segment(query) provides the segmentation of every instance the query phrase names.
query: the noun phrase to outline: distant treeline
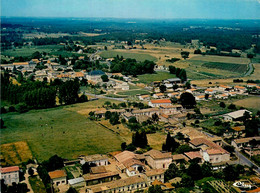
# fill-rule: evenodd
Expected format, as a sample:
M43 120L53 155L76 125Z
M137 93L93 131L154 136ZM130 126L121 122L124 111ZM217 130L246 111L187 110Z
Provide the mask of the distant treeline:
M7 101L13 105L16 105L16 109L20 112L24 112L30 109L37 109L55 107L56 105L56 97L58 97L60 104L71 104L79 102L83 102L87 101L87 97L83 94L80 98L78 94L79 93L80 85L79 80L77 79L64 82L58 79L55 80L49 84L45 81L42 82L38 81L26 80L22 78L20 73L18 78L20 85L12 83L8 72L4 71L1 75L1 99Z
M138 62L134 59L130 59L128 58L124 60L124 58L122 57L117 56L113 62L112 60L111 66L110 68L112 73L117 73L119 72L125 75L132 75L134 76L142 74L151 73L149 74L154 73L154 67L156 64L152 61L145 60L144 62Z

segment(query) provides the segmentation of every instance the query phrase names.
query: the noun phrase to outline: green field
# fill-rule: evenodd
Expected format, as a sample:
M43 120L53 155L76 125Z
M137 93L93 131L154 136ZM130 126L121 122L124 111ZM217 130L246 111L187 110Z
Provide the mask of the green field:
M168 72L159 72L161 71L157 72L153 74L148 74L138 75L138 77L136 77L140 80L136 82L138 82L146 84L149 84L153 82L154 81L160 81L171 78L175 78L176 76L172 74L171 74Z
M206 63L205 63L201 66L208 68L213 68L217 69L230 71L235 72L242 73L246 72L247 68L247 65L243 64L226 63L212 62L208 62Z
M12 57L17 57L21 56L24 57L31 56L34 52L38 51L40 52L44 52L48 53L52 51L56 51L61 48L63 48L63 46L61 45L46 45L42 46L38 46L26 47L15 49L7 50L2 52L1 54L4 55Z
M139 94L144 95L145 94L149 94L151 93L145 90L130 90L128 91L124 91L116 93L120 95L124 95L133 96Z
M32 188L35 193L46 193L46 190L44 185L42 181L35 176L33 177L29 177L29 182Z
M27 141L28 144L34 156L40 161L46 160L53 155L56 154L64 158L72 159L82 154L86 154L105 153L111 151L119 150L122 142L121 138L114 133L89 120L84 116L77 113L78 110L91 108L92 102L77 104L65 107L60 107L42 110L33 110L23 114L13 113L3 114L2 117L7 128L1 130L1 134L0 139L2 144L19 141ZM93 105L97 108L96 102L102 105L104 101L93 101Z
M110 50L112 51L108 50L110 51L105 51L100 54L101 57L105 58L109 58L116 57L118 55L119 57L122 56L125 58L130 58L138 60L136 61L141 61L148 60L156 62L154 61L158 60L154 57L148 54L135 53L131 53L116 51Z

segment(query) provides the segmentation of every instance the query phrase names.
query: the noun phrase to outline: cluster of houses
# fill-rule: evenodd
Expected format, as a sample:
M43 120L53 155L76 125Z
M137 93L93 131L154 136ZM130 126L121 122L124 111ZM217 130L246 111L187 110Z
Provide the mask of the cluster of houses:
M47 60L43 60L33 59L28 62L15 62L12 64L1 64L1 68L8 69L12 73L14 69L21 71L23 75L28 76L33 75L35 80L41 81L45 80L49 82L55 79L60 79L64 81L68 80L72 80L76 78L80 80L87 79L89 83L102 85L105 84L107 88L114 90L129 90L129 85L126 81L130 78L121 75L125 81L121 81L115 79L111 79L107 82L103 82L101 76L107 74L109 78L116 74L110 73L106 73L100 70L93 70L89 72L85 70L78 71L74 71L72 65L70 65L71 61L69 60L67 65L62 65L56 62L57 58L51 58ZM36 65L45 65L44 69L38 69ZM82 60L85 58L81 56L77 60Z

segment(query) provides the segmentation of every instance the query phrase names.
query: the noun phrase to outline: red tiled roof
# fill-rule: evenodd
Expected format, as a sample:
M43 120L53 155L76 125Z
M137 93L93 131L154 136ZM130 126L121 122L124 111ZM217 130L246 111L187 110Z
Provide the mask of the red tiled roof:
M12 172L19 171L19 167L17 166L14 166L10 167L0 168L0 171L3 175L3 173L7 173Z
M51 179L61 178L62 177L66 177L67 175L64 170L57 170L55 171L49 172L49 175Z
M202 160L202 157L199 151L195 152L188 152L184 153L188 158L192 159L197 158L201 158Z
M156 100L151 100L151 103L155 104L166 103L170 103L172 102L168 99L160 99Z

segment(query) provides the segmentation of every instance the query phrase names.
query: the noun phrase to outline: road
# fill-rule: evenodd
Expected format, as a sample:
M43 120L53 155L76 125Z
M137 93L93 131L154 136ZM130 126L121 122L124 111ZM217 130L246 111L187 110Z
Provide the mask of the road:
M253 63L249 63L249 68L247 72L246 72L244 76L247 76L251 75L251 74L253 71L254 70Z
M83 93L86 95L93 96L97 98L101 98L108 99L116 100L124 102L126 102L128 101L123 98L118 98L108 97L101 95L97 95L90 93Z

